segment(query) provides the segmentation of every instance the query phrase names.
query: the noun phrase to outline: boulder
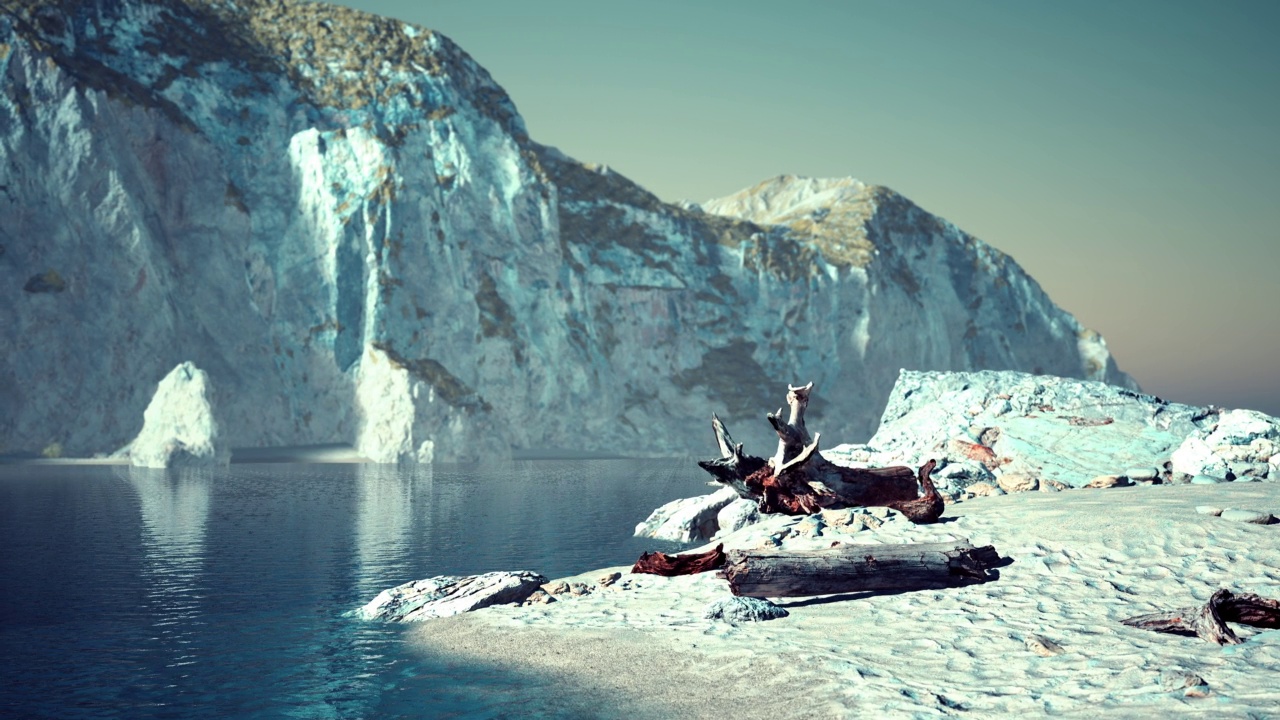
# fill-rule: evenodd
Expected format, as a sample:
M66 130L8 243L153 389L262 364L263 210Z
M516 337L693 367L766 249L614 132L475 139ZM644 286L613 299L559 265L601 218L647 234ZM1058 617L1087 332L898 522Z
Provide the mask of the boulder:
M133 466L154 468L189 466L227 465L231 452L221 437L208 375L190 362L183 362L161 380L153 397L144 414L143 428L133 442L116 454L127 454Z
M759 521L761 517L756 501L744 498L738 498L722 508L718 513L716 518L718 527L716 536L727 534L735 531Z
M722 509L741 498L731 489L725 488L712 494L673 501L656 509L642 522L636 525L633 536L680 542L694 542L710 539L718 531L718 515Z
M1203 475L1226 479L1228 472L1228 464L1214 452L1212 447L1203 439L1193 435L1185 439L1173 453L1171 458L1174 471L1184 473L1193 476Z
M366 620L382 620L394 622L410 622L455 615L499 604L514 604L523 602L540 589L546 578L533 572L519 571L515 572L496 572L467 576L439 576L411 582L383 591L370 602L352 613L357 617Z
M788 611L766 599L747 597L729 597L709 603L704 612L704 619L716 619L731 623L742 622L756 622L785 617L789 615Z
M1229 508L1222 511L1219 516L1224 519L1239 522L1263 525L1267 525L1274 522L1274 517L1269 513L1261 511L1242 509Z
M1034 491L1039 488L1039 482L1037 478L1020 473L1004 473L997 480L998 486L1007 493Z

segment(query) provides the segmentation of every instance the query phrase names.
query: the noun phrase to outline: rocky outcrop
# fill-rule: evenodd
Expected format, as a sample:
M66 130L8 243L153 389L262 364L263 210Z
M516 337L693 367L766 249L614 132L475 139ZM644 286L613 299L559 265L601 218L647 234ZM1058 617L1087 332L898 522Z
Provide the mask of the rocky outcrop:
M0 306L0 434L10 451L58 444L71 456L110 451L136 435L154 377L189 359L213 378L227 442L237 447L350 443L376 461L467 460L519 448L565 447L637 454L700 453L710 410L733 422L769 405L782 381L814 381L829 392L810 405L810 418L831 437L864 438L874 429L898 368L962 369L1004 367L1132 385L1111 360L1104 343L1054 304L1010 258L886 188L845 180L776 179L700 209L666 204L607 168L581 163L533 141L506 93L460 47L428 29L329 5L291 0L117 0L0 0ZM762 423L741 432L749 447L771 442Z
M208 374L187 361L176 367L160 381L153 397L145 411L143 428L137 437L116 455L127 456L133 466L155 468L226 465L230 458L230 449L222 437L213 402Z
M825 453L834 463L919 465L929 458L940 460L935 478L940 489L955 495L973 483L993 481L1006 490L1029 490L1048 481L1074 487L1127 484L1131 482L1186 481L1192 476L1207 475L1223 479L1268 478L1267 463L1276 456L1280 421L1257 412L1188 406L1101 383L1009 372L940 373L904 371L890 398L879 431L864 445L840 445Z
M713 493L697 497L675 500L657 508L643 521L635 526L634 536L681 542L689 542L703 540L714 535L720 527L719 514L733 504L739 512L744 512L739 497L732 488L723 488Z
M546 577L527 571L497 572L462 577L440 576L411 582L383 591L367 604L352 613L355 617L366 620L382 620L396 622L411 622L455 615L499 604L514 604L523 602L547 581Z

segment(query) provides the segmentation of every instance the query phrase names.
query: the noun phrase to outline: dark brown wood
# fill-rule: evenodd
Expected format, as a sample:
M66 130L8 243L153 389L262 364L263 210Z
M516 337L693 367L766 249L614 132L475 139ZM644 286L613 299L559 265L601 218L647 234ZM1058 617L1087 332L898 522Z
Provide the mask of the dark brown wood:
M1251 594L1234 594L1225 588L1214 593L1205 605L1137 616L1122 620L1123 624L1133 627L1158 632L1188 636L1195 636L1219 645L1238 644L1242 642L1225 623L1230 622L1266 628L1280 628L1280 601Z
M778 449L770 460L744 454L742 444L734 443L723 422L713 414L712 425L722 457L697 463L720 483L732 488L742 497L758 501L761 512L797 515L830 508L880 506L896 507L917 522L935 522L942 511L942 500L928 479L928 472L923 468L918 472L904 466L880 468L848 468L830 463L819 452L820 433L809 434L804 418L813 383L800 387L788 386L787 400L790 412L784 420L782 408L766 416L779 439ZM918 475L922 477L923 496L917 495ZM895 503L915 503L900 508Z
M992 545L976 548L966 542L952 543L885 545L845 545L823 550L802 553L760 550L728 552L723 573L734 595L756 597L797 597L867 591L908 591L959 586L995 579L991 569L1001 560Z
M634 565L630 572L640 574L654 574L668 577L701 573L722 568L726 558L722 543L711 550L701 553L669 554L658 552L644 552Z
M928 524L936 522L940 517L945 507L944 501L931 480L931 474L936 464L936 460L930 460L918 471L918 480L924 493L919 498L907 501L889 502L887 506L901 512L914 523L921 524Z
M1229 592L1219 600L1219 612L1224 620L1257 627L1272 629L1280 628L1280 600L1272 599L1249 593L1234 594Z

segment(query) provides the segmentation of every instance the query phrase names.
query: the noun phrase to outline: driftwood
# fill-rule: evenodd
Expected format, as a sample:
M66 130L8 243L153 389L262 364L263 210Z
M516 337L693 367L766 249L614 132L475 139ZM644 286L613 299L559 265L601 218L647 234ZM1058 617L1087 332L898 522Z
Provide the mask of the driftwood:
M767 460L744 453L742 444L734 442L723 422L713 414L712 425L721 454L721 458L697 463L719 482L734 489L740 497L757 501L761 512L793 515L810 514L825 509L848 507L885 506L897 509L914 522L925 523L936 521L942 512L942 501L928 477L934 466L932 461L916 472L905 466L878 468L849 468L831 464L818 451L820 434L810 435L805 425L804 417L813 383L800 387L789 386L787 401L790 411L786 420L781 409L766 416L779 438L778 447L773 457ZM923 495L917 496L917 481L924 488Z
M631 569L632 573L661 575L667 577L702 573L724 567L725 557L722 544L703 553L669 554L658 552L644 552Z
M804 553L759 550L729 551L722 574L728 581L733 595L755 597L797 597L867 591L906 591L951 587L984 582L997 577L991 571L1001 560L992 545L976 548L966 542L951 543L888 545L850 545Z
M1167 612L1149 614L1124 619L1122 623L1132 627L1166 633L1198 637L1220 645L1238 644L1244 642L1224 623L1231 622L1265 628L1280 628L1280 601L1248 593L1234 594L1225 588L1214 593L1206 604L1200 607L1189 607Z

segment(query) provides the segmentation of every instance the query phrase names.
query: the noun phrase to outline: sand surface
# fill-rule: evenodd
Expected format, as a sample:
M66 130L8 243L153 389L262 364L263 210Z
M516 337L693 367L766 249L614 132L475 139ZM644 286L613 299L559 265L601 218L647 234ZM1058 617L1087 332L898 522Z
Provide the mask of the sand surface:
M976 545L990 544L1013 561L996 581L962 588L891 594L777 600L791 616L767 622L735 625L702 618L707 603L728 596L727 583L709 574L681 578L623 575L623 581L581 597L527 607L504 606L424 623L410 634L410 642L421 653L538 679L526 708L530 716L690 718L912 717L969 716L1245 717L1280 718L1280 632L1233 626L1245 644L1221 648L1201 640L1128 628L1118 621L1134 615L1200 604L1218 587L1280 598L1280 525L1256 526L1197 513L1196 505L1264 510L1280 516L1280 483L1231 483L1019 494L974 500L947 508L943 523L925 527L897 521L855 534L856 542L934 542L966 538ZM1188 697L1181 687L1169 689L1169 675L1196 674L1209 685L1207 697ZM1034 651L1038 637L1060 645L1061 654L1045 656ZM575 578L590 583L606 573L600 569Z

